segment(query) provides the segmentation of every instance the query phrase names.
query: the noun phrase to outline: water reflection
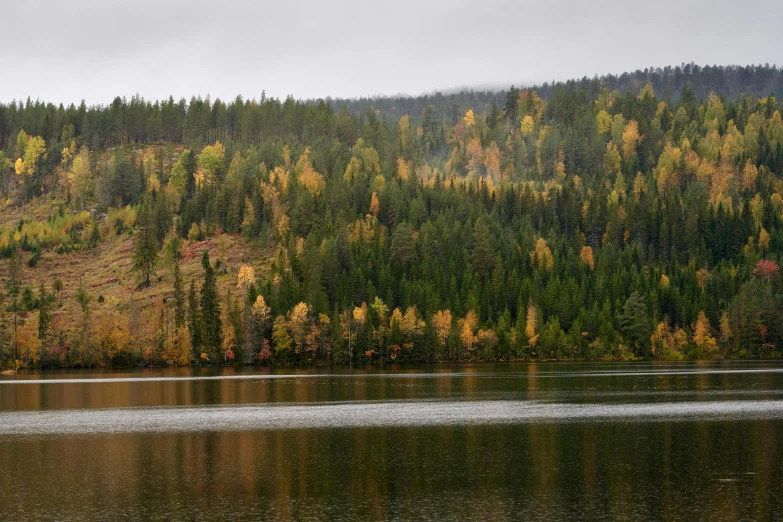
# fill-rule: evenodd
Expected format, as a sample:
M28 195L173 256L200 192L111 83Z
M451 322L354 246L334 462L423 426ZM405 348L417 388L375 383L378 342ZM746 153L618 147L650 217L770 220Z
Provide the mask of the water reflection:
M379 377L374 373L302 371L299 377L139 381L137 373L75 373L19 376L34 381L121 377L125 381L0 384L0 447L0 520L231 519L329 520L368 519L496 520L513 519L773 520L783 514L783 419L783 376L777 363L713 363L702 366L712 373L694 373L697 365L545 365L475 366L464 376L461 368L388 369L397 376ZM199 377L191 372L157 370L141 374L162 377Z

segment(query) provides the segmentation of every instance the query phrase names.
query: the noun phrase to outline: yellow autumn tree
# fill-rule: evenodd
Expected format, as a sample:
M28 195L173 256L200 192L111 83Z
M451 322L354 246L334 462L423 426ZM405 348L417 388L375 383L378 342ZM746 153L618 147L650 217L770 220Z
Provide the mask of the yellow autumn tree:
M472 109L468 109L468 110L463 118L463 121L466 127L469 127L474 125L475 124L475 120L474 113Z
M308 318L310 311L310 306L303 302L299 302L288 314L288 327L296 350L303 346L307 332Z
M432 321L432 325L436 332L441 345L444 346L451 332L452 320L451 311L447 309L436 312L433 316Z
M78 199L83 203L89 199L92 195L94 182L90 167L89 151L86 147L82 147L79 152L73 160L70 171L68 175L69 187L69 192L74 203Z
M622 150L624 159L628 160L636 154L636 149L641 141L641 137L639 133L638 124L637 120L630 120L624 129L622 136Z
M731 339L733 334L731 330L729 316L728 311L724 310L721 315L719 322L719 328L721 341L724 343L728 343Z
M17 159L15 165L15 170L18 175L23 175L30 176L38 172L38 161L44 156L46 149L45 141L39 136L31 136L27 138L23 148L23 156Z
M698 315L696 323L694 324L692 340L698 351L699 357L707 357L713 355L717 350L717 344L715 339L710 333L710 325L704 311L700 311Z
M588 246L584 246L581 250L580 255L581 260L588 265L591 270L595 269L594 268L594 260L593 251L592 247Z
M421 333L425 326L425 322L421 319L415 306L409 306L401 320L400 327L403 333L409 336L415 335Z
M354 308L352 313L353 317L353 320L361 326L362 326L366 323L368 310L367 304L363 301L362 305Z
M373 192L371 197L371 201L369 211L372 216L377 218L380 209L380 205L378 197L376 193L377 192Z
M399 157L397 161L397 174L400 179L407 180L409 179L411 168L410 164L401 157Z
M741 184L743 190L750 191L754 190L756 186L756 182L758 175L758 170L754 163L749 159L748 159L742 173Z
M474 311L469 310L464 318L459 320L458 324L460 331L460 338L462 342L464 351L472 352L477 339L474 333L478 325L478 317Z
M539 238L536 243L534 250L530 254L531 262L541 270L550 270L553 265L553 255L547 244L546 240L543 238Z
M530 115L526 115L522 120L520 126L520 130L523 136L529 136L533 134L534 130L534 120Z
M758 246L761 254L763 255L769 250L770 244L770 235L764 227L761 227L759 234Z
M611 130L612 118L609 114L605 109L601 109L596 116L596 121L597 129L600 134L607 134Z
M255 273L253 267L245 264L242 264L239 269L238 276L237 288L243 292L246 292L249 287L255 283Z
M537 311L531 299L528 305L526 315L525 331L528 341L529 346L532 347L536 346L538 340L537 327Z
M309 147L306 147L296 164L297 179L302 186L313 196L318 196L325 186L325 182L323 176L314 170L312 163L309 157L310 153Z
M254 317L261 321L266 321L269 317L271 309L267 305L263 296L259 294L256 299L251 308L251 312Z
M210 185L214 183L218 174L222 170L225 157L225 150L222 144L218 141L213 145L206 146L198 156L199 173L202 177L196 177L198 182L200 179L202 185Z
M650 339L650 347L653 358L672 359L676 360L684 357L682 353L683 349L687 346L687 335L681 328L670 328L667 317L663 321L659 322Z

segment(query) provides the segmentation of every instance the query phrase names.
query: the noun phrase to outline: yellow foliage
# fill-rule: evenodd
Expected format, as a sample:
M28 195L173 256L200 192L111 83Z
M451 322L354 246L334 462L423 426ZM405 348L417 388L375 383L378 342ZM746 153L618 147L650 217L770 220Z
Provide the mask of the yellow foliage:
M159 192L161 185L159 180L156 174L152 174L147 181L147 192L151 193L154 192Z
M410 173L411 168L409 163L405 161L402 157L399 157L397 161L397 173L398 177L404 180L408 180Z
M687 334L681 329L675 329L670 328L667 321L659 322L651 337L651 351L653 356L657 358L674 359L682 359L682 350L687 344Z
M290 172L279 166L274 168L270 175L270 184L276 185L282 195L287 192L289 173Z
M500 170L500 161L501 163L500 151L496 143L493 140L486 148L484 152L484 166L488 177L499 181L501 177Z
M693 329L693 335L692 339L698 350L700 357L708 356L717 351L717 344L715 339L710 335L710 325L704 311L700 311L696 322Z
M284 214L278 219L277 226L277 230L280 238L284 239L287 237L290 230L290 220L288 216Z
M526 314L526 321L525 330L528 340L528 344L532 347L537 344L538 336L536 332L537 322L537 312L535 307L531 301L528 306Z
M256 299L251 308L252 314L258 319L262 321L268 319L271 309L267 305L263 296L259 294Z
M465 123L466 127L469 127L475 124L475 119L474 114L472 109L469 109L463 118L463 122Z
M756 185L756 181L758 176L758 170L757 168L750 159L748 159L744 168L742 175L742 180L741 184L743 189L747 191L751 191L755 189Z
M190 335L186 327L176 328L172 336L168 336L165 340L162 354L161 355L164 361L170 366L185 366L191 363L191 354Z
M425 325L424 321L420 318L415 306L411 306L407 308L400 324L401 331L408 335L418 334L424 329Z
M255 273L253 267L245 264L241 264L238 274L238 279L237 288L245 292L249 287L255 283Z
M213 145L206 146L198 156L198 162L202 176L202 184L210 185L215 182L215 177L222 167L225 156L225 151L223 145L218 141Z
M606 110L602 109L596 116L596 122L599 134L607 134L611 130L612 118Z
M762 227L759 233L759 238L758 245L760 250L762 254L766 252L769 248L770 244L770 234L766 230L766 229Z
M376 193L372 192L371 201L369 211L373 217L377 217L380 209L380 205L379 200Z
M99 312L94 321L94 329L92 337L101 355L107 359L111 360L119 356L130 352L132 337L129 330L127 317L114 310L107 310Z
M371 244L375 237L375 227L377 224L377 219L372 216L366 216L364 220L358 220L352 225L348 224L348 232L350 241L355 242L360 241L367 245Z
M530 115L526 115L521 121L520 130L523 136L529 136L533 134L534 130L534 120Z
M581 250L580 255L581 260L588 265L591 270L595 269L594 268L594 260L593 251L592 247L588 246L584 246Z
M292 337L295 343L299 346L304 342L305 331L308 321L308 317L311 310L309 305L303 302L299 302L289 313L288 322Z
M647 82L640 92L638 98L642 99L646 96L653 97L655 96L653 87L651 82Z
M318 196L325 186L325 181L322 175L313 169L309 156L310 151L309 148L305 148L296 165L296 169L299 173L297 179L312 196Z
M479 138L474 138L468 142L467 146L468 166L468 171L475 175L479 175L481 167L483 166L483 150Z
M659 283L661 287L669 287L670 285L670 278L665 274L661 274L660 280Z
M447 309L436 312L433 316L432 321L432 325L438 336L441 345L445 345L451 331L452 321L452 316L450 310Z
M551 251L547 245L546 240L542 238L539 238L536 243L535 248L530 254L531 262L540 269L545 270L551 269L553 265L553 256Z
M647 187L641 172L637 172L633 185L633 191L634 195L638 198L647 191Z
M475 312L471 310L467 313L465 318L459 320L458 324L460 331L460 337L464 347L469 352L474 349L474 345L477 339L474 332L478 325L478 318Z
M627 160L631 158L636 152L637 147L641 141L641 137L638 128L638 122L631 119L625 127L622 136L622 143L623 157Z
M755 230L760 230L763 217L763 208L764 204L759 194L756 194L750 202L750 207L754 223Z
M353 180L357 176L361 169L361 163L356 157L352 157L349 162L346 168L344 175L344 179L349 181Z
M28 321L18 327L15 338L15 344L24 366L36 365L39 362L41 354L41 344L37 336L37 325L30 321Z
M365 324L367 317L368 308L364 301L360 307L355 307L353 311L353 317L354 321L355 321L361 325Z

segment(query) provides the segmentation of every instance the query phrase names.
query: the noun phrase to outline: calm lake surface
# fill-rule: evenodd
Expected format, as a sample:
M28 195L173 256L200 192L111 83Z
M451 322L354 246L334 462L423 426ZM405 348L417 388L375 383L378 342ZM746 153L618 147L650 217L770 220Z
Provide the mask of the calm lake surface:
M518 519L697 520L783 520L783 362L736 361L700 363L602 363L376 367L367 369L239 370L160 369L118 372L80 371L0 376L0 520L222 520L271 519L316 520L491 520Z

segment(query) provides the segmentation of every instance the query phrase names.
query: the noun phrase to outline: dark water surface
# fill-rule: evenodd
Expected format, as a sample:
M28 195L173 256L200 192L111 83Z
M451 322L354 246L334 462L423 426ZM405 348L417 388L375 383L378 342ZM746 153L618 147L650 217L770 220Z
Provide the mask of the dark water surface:
M783 362L730 362L704 363L598 363L399 367L395 368L263 371L163 369L128 372L83 371L0 376L0 520L213 520L280 519L307 520L491 520L514 519L699 520L783 520Z

